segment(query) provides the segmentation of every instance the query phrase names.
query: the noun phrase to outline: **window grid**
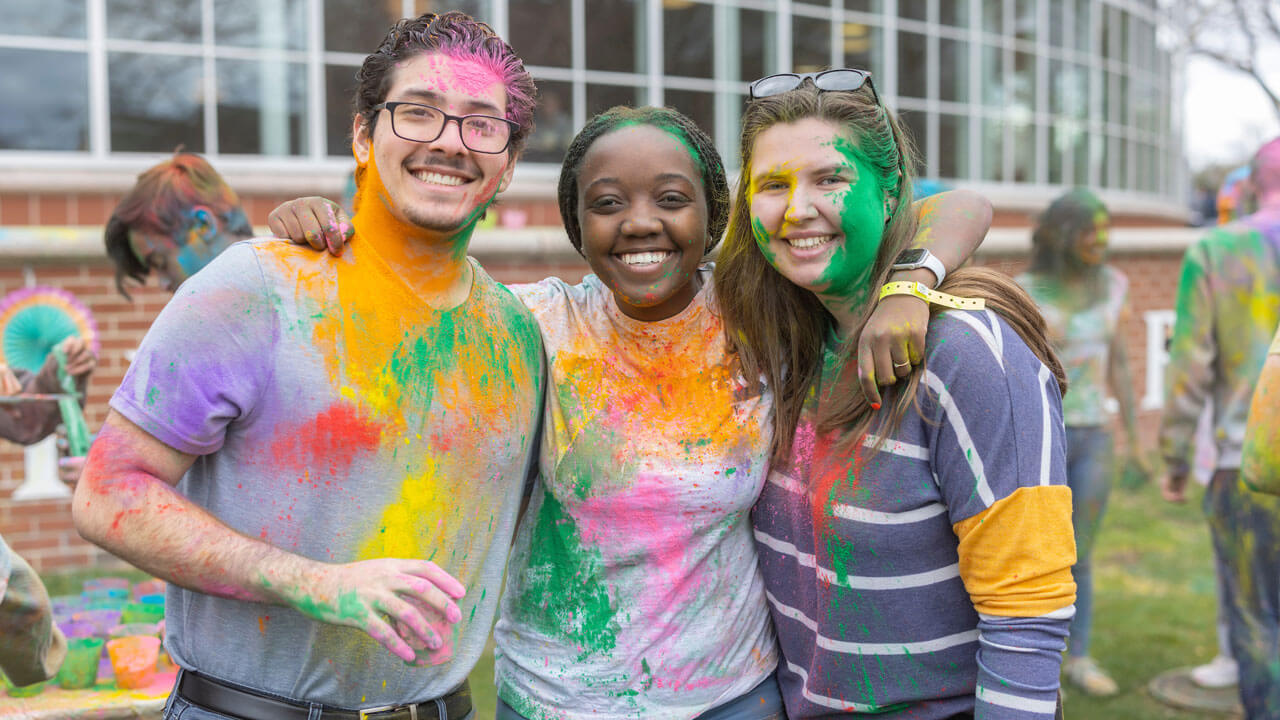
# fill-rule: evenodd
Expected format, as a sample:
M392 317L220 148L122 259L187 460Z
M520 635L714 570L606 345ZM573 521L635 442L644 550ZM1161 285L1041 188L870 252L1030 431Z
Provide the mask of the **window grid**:
M781 0L691 0L710 9L715 38L726 38L738 26L740 10L764 13L767 71L781 71L792 66L792 30L799 20L826 22L830 66L844 65L845 22L860 24L881 41L871 49L878 89L889 106L920 114L912 123L923 135L916 140L928 161L926 174L937 178L945 166L960 171L942 179L1040 186L1083 180L1093 186L1166 196L1175 191L1170 171L1178 166L1171 114L1170 57L1154 41L1159 19L1150 4L1125 0L979 0L928 0L924 19L899 16L899 0L885 0L878 14L845 9L845 0L810 5ZM200 0L201 30L199 43L107 38L107 0L87 0L85 39L0 34L0 49L82 52L88 64L88 151L35 153L3 149L0 156L86 157L100 162L125 153L112 151L108 56L114 53L187 57L200 60L204 153L218 159L218 61L293 63L305 69L306 138L299 155L270 158L287 163L331 162L327 136L347 129L328 127L325 68L360 66L362 54L328 50L323 38L325 1L307 0L304 8L309 41L300 50L217 44L214 0ZM536 79L563 83L572 88L570 113L575 129L586 122L588 86L638 88L637 98L660 104L668 91L706 93L711 107L709 125L728 163L733 165L745 77L740 77L738 39L712 41L712 78L668 75L664 71L663 0L637 0L637 49L645 55L635 72L614 72L587 68L586 0L565 0L571 23L571 67L529 66ZM900 97L898 57L899 32L917 33L924 38L925 98ZM956 101L942 100L942 41L964 43L966 88ZM1076 119L1062 103L1051 107L1062 71L1083 71L1087 105L1085 117ZM959 152L941 139L944 113L953 132L964 132L970 142L958 163L940 154ZM508 29L511 0L489 0L484 6L499 33ZM967 26L941 25L942 2L967 2ZM1079 128L1086 152L1079 156L1070 137ZM415 0L400 0L402 15L414 13ZM990 69L983 54L994 52L997 66ZM999 22L990 23L984 13L1000 12ZM1060 17L1064 22L1050 34L1047 26ZM1027 12L1035 19L1033 31L1025 27ZM988 150L1000 156L983 161Z

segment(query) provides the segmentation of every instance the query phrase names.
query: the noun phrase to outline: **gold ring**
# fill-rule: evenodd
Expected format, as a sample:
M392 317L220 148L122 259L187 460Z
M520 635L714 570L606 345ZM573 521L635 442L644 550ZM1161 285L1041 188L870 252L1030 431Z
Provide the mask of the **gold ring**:
M910 366L912 364L908 361L904 361L906 362L897 363L893 363L893 367L895 368L904 367Z

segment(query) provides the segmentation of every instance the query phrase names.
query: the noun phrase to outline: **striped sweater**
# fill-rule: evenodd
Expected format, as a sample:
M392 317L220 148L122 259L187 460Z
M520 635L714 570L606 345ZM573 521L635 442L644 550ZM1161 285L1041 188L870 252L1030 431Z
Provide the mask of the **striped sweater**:
M1064 437L1059 389L1054 377L1007 324L993 313L952 311L933 319L928 333L927 364L920 387L921 413L912 410L876 453L874 435L849 445L836 434L817 434L814 425L823 393L840 371L831 351L797 429L791 464L772 472L752 517L769 603L783 654L778 675L792 719L843 715L930 720L967 712L994 720L1053 717L1059 681L1059 666L1076 593L1070 570L1075 560L1069 489L1065 486Z

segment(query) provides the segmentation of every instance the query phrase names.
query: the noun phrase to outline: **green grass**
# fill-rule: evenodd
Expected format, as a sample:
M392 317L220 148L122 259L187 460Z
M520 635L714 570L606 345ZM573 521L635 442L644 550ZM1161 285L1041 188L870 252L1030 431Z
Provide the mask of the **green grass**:
M1150 698L1145 687L1153 677L1169 669L1208 661L1216 652L1216 606L1211 545L1200 507L1201 491L1196 486L1188 503L1177 507L1162 500L1156 487L1149 485L1133 490L1114 490L1095 549L1095 623L1091 652L1122 687L1119 695L1105 699L1094 699L1067 687L1066 712L1070 720L1202 720L1213 716L1176 711ZM493 718L496 705L496 691L493 684L493 646L491 641L470 678L478 720ZM139 581L146 576L111 569L45 577L51 595L75 593L86 577L123 574Z
M1212 551L1208 530L1200 508L1202 490L1195 486L1186 505L1173 505L1162 500L1156 487L1149 484L1134 490L1114 490L1095 549L1094 566L1095 604L1091 654L1112 674L1122 690L1116 697L1093 699L1067 685L1066 717L1089 720L1190 720L1217 716L1177 711L1155 701L1146 691L1147 682L1166 670L1206 662L1216 654L1216 603Z

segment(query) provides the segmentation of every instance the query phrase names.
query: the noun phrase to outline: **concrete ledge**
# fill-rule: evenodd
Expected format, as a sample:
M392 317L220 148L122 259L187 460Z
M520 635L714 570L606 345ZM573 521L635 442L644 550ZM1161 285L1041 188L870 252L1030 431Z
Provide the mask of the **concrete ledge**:
M0 258L8 260L49 261L95 259L106 259L102 226L59 227L47 226L12 226L0 228ZM581 262L581 258L571 244L561 228L533 227L517 229L483 229L476 232L469 253L483 262L492 261L505 262L515 258L544 262ZM262 236L270 235L266 228L257 228Z
M1110 250L1111 254L1164 253L1180 253L1208 232L1209 228L1157 227L1153 228L1112 228L1110 234ZM1020 256L1030 254L1032 228L993 228L976 253L979 257Z

